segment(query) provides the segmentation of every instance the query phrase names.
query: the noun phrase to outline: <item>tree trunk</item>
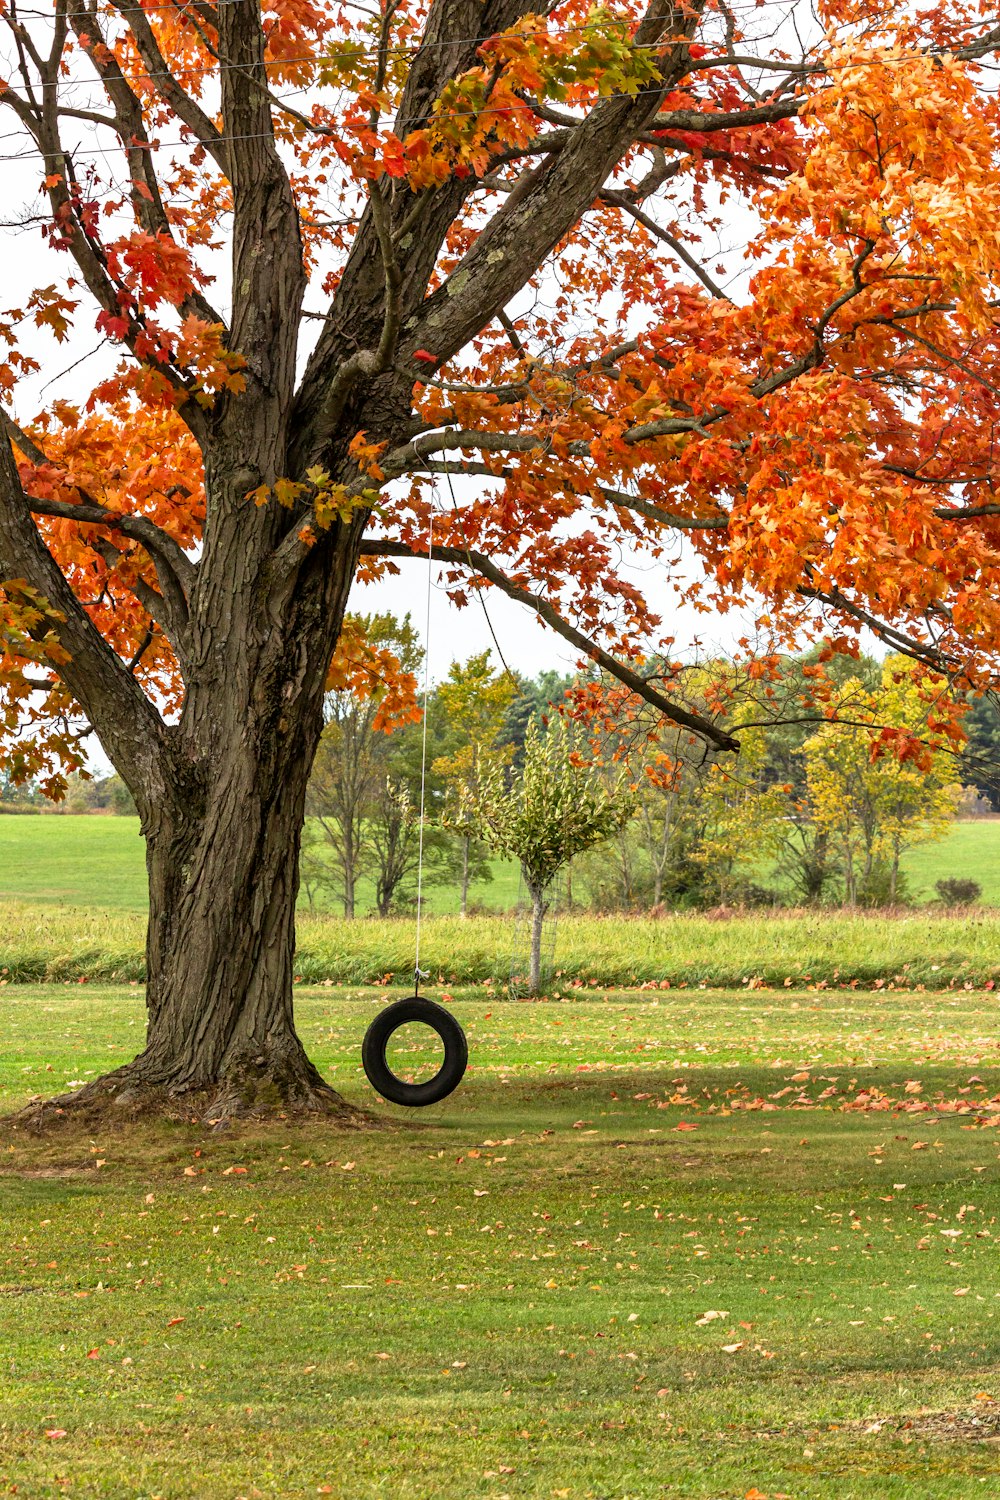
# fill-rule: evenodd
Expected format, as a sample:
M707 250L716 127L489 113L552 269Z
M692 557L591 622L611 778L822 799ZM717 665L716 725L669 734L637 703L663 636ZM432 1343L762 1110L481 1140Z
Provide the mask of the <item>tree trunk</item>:
M353 852L345 856L343 871L344 884L343 905L343 912L345 919L353 920L355 916L356 893L355 888L355 866Z
M147 1033L145 1049L133 1062L55 1104L83 1107L110 1105L125 1113L170 1109L175 1101L186 1115L216 1121L239 1115L310 1112L352 1113L311 1064L296 1033L293 1015L294 921L305 780L304 764L269 797L253 767L242 761L243 775L223 775L201 817L164 818L159 827L147 831L150 908L147 942Z
M891 903L895 904L897 897L899 872L901 859L901 850L898 840L893 841L893 855L890 870L889 898Z
M262 621L211 632L206 679L189 692L168 760L169 774L157 797L136 786L147 850L150 901L147 941L147 1033L145 1049L133 1062L36 1111L40 1123L52 1114L110 1110L116 1115L182 1110L185 1117L220 1121L232 1116L318 1112L356 1116L310 1062L296 1033L293 1014L295 915L306 788L322 726L323 688L327 664L346 601L351 559L339 558L323 579L317 574L288 632L313 639L300 651Z
M529 887L532 900L532 915L529 976L529 993L535 995L539 992L541 984L541 945L544 917L549 905L544 900L544 890L540 887Z
M464 835L462 842L462 860L460 906L460 914L463 919L467 916L468 900L468 894L470 882L470 854L471 840L469 835Z

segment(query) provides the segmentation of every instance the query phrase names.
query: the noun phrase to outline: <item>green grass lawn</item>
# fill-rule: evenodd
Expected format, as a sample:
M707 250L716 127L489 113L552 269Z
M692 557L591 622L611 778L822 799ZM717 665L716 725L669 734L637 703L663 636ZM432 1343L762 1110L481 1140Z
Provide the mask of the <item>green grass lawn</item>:
M935 899L935 882L943 878L974 879L982 887L984 904L1000 906L1000 819L955 823L940 843L920 846L910 851L903 861L911 897L918 900Z
M328 1494L351 1500L657 1496L959 1500L1000 1491L999 1133L990 1103L1000 1090L997 1001L992 994L721 993L706 991L511 1005L457 991L456 1008L469 1032L471 1068L458 1094L418 1118L384 1106L394 1129L347 1132L322 1123L214 1133L181 1124L32 1139L0 1129L0 1494L206 1500ZM0 992L0 1106L86 1078L130 1055L143 1033L139 990L10 986ZM321 1067L355 1103L376 1104L357 1066L361 1036L385 993L300 990L300 1028Z
M46 906L76 906L145 913L148 907L145 853L137 816L53 815L0 816L0 901L15 900ZM469 892L472 904L505 912L518 903L518 871L508 860L493 860L493 881L474 884ZM458 889L431 885L426 888L427 909L436 913L457 913L459 906ZM375 904L372 881L359 881L358 910L361 915ZM339 905L327 891L318 894L315 905L320 912L338 912ZM299 908L307 913L310 905L303 894Z
M86 906L121 911L146 911L148 906L144 848L137 817L39 815L35 816L0 816L0 900L20 900L43 906L55 905Z

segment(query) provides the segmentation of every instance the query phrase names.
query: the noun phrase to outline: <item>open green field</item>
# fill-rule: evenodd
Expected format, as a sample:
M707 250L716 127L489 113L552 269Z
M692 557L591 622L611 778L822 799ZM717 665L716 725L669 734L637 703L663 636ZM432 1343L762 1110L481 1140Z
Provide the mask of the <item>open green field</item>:
M944 878L973 879L982 887L984 904L1000 906L1000 819L955 823L940 843L920 846L910 851L902 862L911 898L917 900L935 900L935 881Z
M470 1038L471 1069L457 1095L417 1118L383 1107L394 1129L347 1131L323 1123L215 1133L180 1124L35 1139L0 1129L0 1493L149 1500L332 1495L357 1500L646 1497L963 1500L1000 1491L1000 1195L998 1002L990 995L702 993L508 1005L474 996L455 1001ZM0 993L0 1104L7 1109L123 1060L142 1038L141 993L130 989L8 988ZM357 1066L360 1038L383 994L302 990L300 1028L323 1069L354 1103L376 1104Z
M44 906L76 906L145 913L148 907L144 846L137 817L47 814L0 817L0 901L21 900ZM518 902L518 873L509 861L495 860L493 881L471 886L470 902L505 912ZM428 910L441 913L458 912L459 900L457 889L431 886L425 889ZM359 881L358 912L363 914L375 903L371 881ZM317 910L337 912L340 905L325 890L317 895ZM303 894L299 909L309 911L308 902Z
M147 905L144 851L137 818L76 815L44 815L36 816L0 816L0 900L20 900L45 905L91 906L126 912L145 912ZM912 900L927 901L935 898L934 882L943 877L976 879L982 887L984 904L1000 906L1000 819L955 824L941 843L915 848L903 861ZM495 860L493 882L473 886L470 899L476 905L504 913L516 905L518 898L518 872L508 861ZM458 897L456 889L431 886L427 891L428 909L437 914L457 913ZM370 884L361 882L358 911L364 913L373 902ZM327 892L316 898L320 911L336 911L336 904ZM308 910L304 897L300 908Z

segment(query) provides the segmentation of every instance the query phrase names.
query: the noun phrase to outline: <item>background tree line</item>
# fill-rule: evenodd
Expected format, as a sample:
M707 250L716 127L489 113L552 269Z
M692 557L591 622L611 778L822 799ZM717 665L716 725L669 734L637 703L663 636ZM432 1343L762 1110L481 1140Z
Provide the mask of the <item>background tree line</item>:
M956 703L908 661L824 653L817 649L769 667L770 687L717 661L674 672L674 684L701 712L711 712L722 689L742 746L739 757L706 758L702 747L645 711L618 716L594 677L546 672L532 680L494 668L489 651L454 664L428 696L424 884L458 887L460 911L468 911L470 888L492 879L491 849L517 854L498 839L498 786L506 786L514 803L530 728L544 734L562 705L584 720L588 759L611 795L625 775L632 788L629 817L614 819L605 843L573 861L569 901L598 910L704 907L730 903L882 905L906 899L902 860L908 849L941 836L960 809L996 812L1000 806L1000 715L992 699ZM358 914L358 881L368 879L379 915L412 910L416 893L423 721L419 712L398 723L379 724L380 689L361 695L349 689L328 694L325 732L311 784L302 880L310 902L332 894L348 917ZM358 622L368 639L391 654L415 682L423 668L423 651L410 621L379 614ZM967 737L956 754L940 730L959 721ZM580 758L579 735L561 753Z
M501 836L505 794L513 798L523 776L526 740L536 732L544 739L561 706L583 721L559 752L565 760L585 746L592 773L614 801L625 778L631 788L627 816L611 816L601 847L563 864L561 900L595 910L686 909L731 904L890 904L907 899L902 857L917 844L939 838L958 813L1000 813L1000 713L990 697L955 704L903 659L834 655L823 661L819 650L782 659L759 678L716 661L672 671L673 687L702 712L713 712L722 691L742 746L740 756L711 757L651 712L621 712L595 676L544 672L532 679L496 667L488 651L454 663L428 693L423 886L457 889L462 914L493 879L496 853L518 860ZM325 727L310 784L301 862L303 895L312 908L339 909L346 916L404 914L416 904L424 726L417 684L423 673L423 648L410 619L377 613L350 622L365 647L366 672L332 677L325 701ZM134 814L134 804L120 778L76 775L59 811ZM918 749L945 717L959 718L966 738L958 754L939 748L872 755L873 738L909 735ZM0 812L52 810L33 784L18 787L0 778ZM977 892L946 881L948 899L971 899ZM557 776L550 746L545 777ZM525 877L525 898L542 901Z

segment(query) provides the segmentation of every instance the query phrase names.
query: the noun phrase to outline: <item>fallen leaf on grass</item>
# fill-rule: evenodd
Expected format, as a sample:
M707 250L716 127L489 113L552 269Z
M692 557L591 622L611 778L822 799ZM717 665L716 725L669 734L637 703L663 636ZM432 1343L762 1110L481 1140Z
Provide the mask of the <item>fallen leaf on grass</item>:
M715 1320L728 1317L729 1313L725 1310L708 1310L696 1320L696 1326L706 1326L711 1322Z
M745 1345L743 1341L741 1341L721 1346L722 1352L730 1353L734 1353L742 1349Z
M698 1129L698 1125L688 1122L682 1121L673 1129L676 1131L693 1131Z
M60 1439L66 1437L67 1433L65 1429L55 1428L44 1431L44 1435L46 1439L53 1440Z

